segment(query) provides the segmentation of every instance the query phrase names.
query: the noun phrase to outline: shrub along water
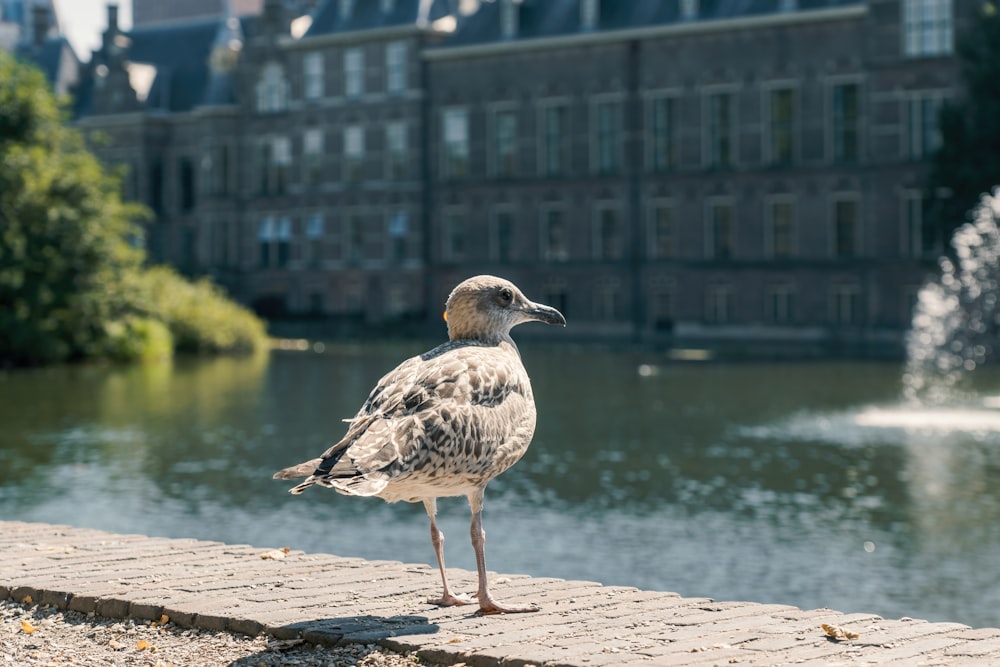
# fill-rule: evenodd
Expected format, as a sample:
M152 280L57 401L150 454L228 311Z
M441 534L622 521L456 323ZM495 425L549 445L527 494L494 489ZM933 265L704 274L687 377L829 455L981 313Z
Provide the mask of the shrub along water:
M226 298L222 290L205 279L192 284L168 268L145 269L140 230L134 222L147 215L145 208L121 201L120 174L107 170L86 147L80 132L66 124L66 115L40 72L0 51L0 365L31 365L95 358L138 360L166 356L170 351L208 353L241 353L265 348L264 324L251 312Z

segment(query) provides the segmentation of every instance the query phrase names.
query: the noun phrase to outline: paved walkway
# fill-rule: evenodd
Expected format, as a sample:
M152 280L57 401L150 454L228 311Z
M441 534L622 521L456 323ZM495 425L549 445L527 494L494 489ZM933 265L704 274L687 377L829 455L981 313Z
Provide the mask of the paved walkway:
M315 643L376 642L396 650L415 650L423 659L448 664L465 663L470 667L544 665L548 666L759 665L803 664L1000 665L1000 628L973 629L957 623L931 623L912 619L888 620L866 613L845 614L825 609L807 611L784 605L726 602L578 581L494 575L495 594L502 599L538 603L541 612L521 615L481 617L464 607L439 609L424 602L439 590L438 572L426 565L277 551L277 559L262 558L268 549L185 539L153 538L42 524L0 521L0 599L8 597L115 618L159 619L163 613L178 625L251 634L265 632L280 638L300 637ZM457 590L475 590L475 573L457 569L448 573ZM859 633L857 640L837 641L827 638L820 625L826 623Z

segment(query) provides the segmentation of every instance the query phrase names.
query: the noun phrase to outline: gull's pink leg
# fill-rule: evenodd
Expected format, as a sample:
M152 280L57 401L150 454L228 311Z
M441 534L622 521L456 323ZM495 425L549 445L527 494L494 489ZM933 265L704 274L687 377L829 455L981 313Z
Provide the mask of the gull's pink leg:
M438 529L436 522L436 499L424 500L425 508L430 518L430 528L432 543L434 547L443 585L443 594L441 598L428 600L428 603L440 606L452 606L473 604L473 600L465 596L452 594L450 590L446 575L443 551L444 537L442 532Z
M484 489L480 489L468 496L472 513L472 520L470 532L476 558L478 577L478 596L481 614L517 613L538 611L539 607L531 606L519 607L505 606L493 599L488 590L488 581L485 560L485 532L482 527L482 512Z

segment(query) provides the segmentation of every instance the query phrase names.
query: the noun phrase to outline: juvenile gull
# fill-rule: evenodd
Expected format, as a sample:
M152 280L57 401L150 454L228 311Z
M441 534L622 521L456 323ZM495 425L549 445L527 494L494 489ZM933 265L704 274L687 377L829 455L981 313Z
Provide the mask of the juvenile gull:
M275 479L308 478L290 490L294 495L317 483L347 495L376 496L388 501L423 502L430 519L430 530L443 584L443 596L428 602L443 606L471 604L470 598L452 593L447 581L443 553L444 536L436 524L436 498L466 495L472 512L471 535L478 571L478 602L482 614L536 611L536 607L505 606L493 599L489 592L484 552L485 536L481 523L485 485L520 459L529 446L535 426L536 414L530 382L509 331L521 322L536 321L566 326L565 317L556 309L529 301L514 284L500 278L484 275L468 279L457 286L447 300L445 315L450 341L402 363L380 380L348 427L347 434L320 457L277 472Z

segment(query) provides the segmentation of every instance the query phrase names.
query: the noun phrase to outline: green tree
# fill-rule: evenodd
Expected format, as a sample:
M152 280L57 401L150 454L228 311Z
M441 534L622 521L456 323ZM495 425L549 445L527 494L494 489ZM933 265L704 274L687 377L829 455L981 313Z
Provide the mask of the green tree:
M139 271L144 253L128 241L139 236L132 221L142 216L142 209L122 202L119 179L103 167L86 148L79 132L67 126L65 112L48 88L46 80L40 72L0 52L0 359L6 363L33 364L69 360L100 354L108 339L107 324L125 317L128 305L124 290L127 274Z
M166 356L175 351L217 354L250 352L266 348L267 338L263 323L245 308L229 300L220 289L205 279L193 284L171 270L144 268L145 253L137 242L142 231L132 222L146 215L146 208L122 201L119 176L103 167L86 147L81 133L67 125L65 111L50 91L43 74L0 51L0 365L33 365L98 357L124 361Z
M939 125L943 144L933 155L929 178L931 195L929 199L932 219L947 242L955 228L967 221L968 214L979 202L981 196L1000 184L1000 16L995 3L987 2L973 19L967 31L958 42L957 51L961 66L963 94L960 99L946 103L942 108Z

